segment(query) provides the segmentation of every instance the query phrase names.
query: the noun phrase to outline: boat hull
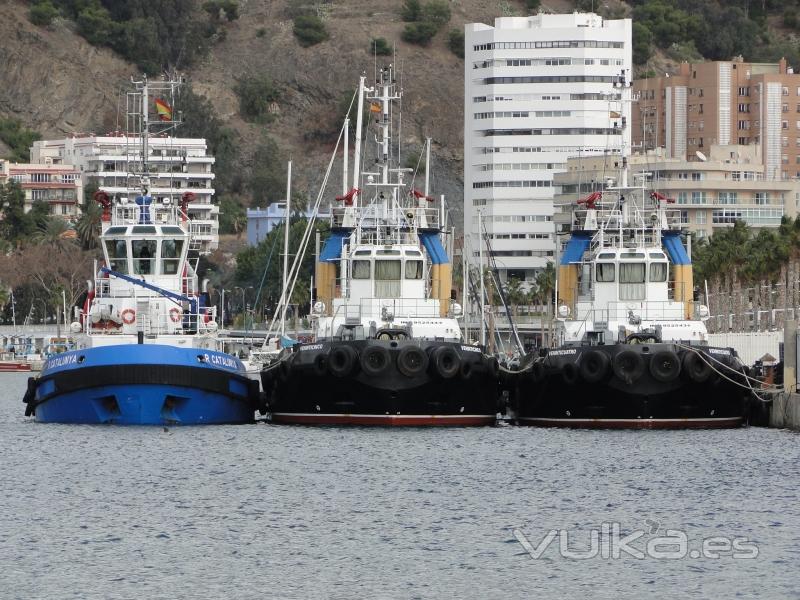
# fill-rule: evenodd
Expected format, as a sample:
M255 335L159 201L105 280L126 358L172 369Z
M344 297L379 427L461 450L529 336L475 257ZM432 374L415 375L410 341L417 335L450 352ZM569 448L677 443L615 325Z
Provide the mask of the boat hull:
M751 391L747 387L745 371L731 349L699 347L691 349L673 344L659 343L650 345L621 344L558 349L536 360L539 366L526 365L526 370L510 379L512 403L518 424L547 427L651 429L722 428L745 425Z
M494 424L498 410L497 362L485 356L477 348L446 342L365 340L361 341L301 345L271 368L262 372L262 383L267 395L271 420L276 423L372 426L477 426ZM350 354L353 365L331 366L341 354ZM445 355L450 358L456 357L457 366L447 362L444 377L439 368ZM368 358L382 356L377 367L369 364ZM409 360L413 369L400 368Z
M28 406L26 413L34 415L37 422L50 423L140 425L172 425L235 424L252 422L258 399L258 382L247 378L242 363L234 357L214 351L158 345L121 345L68 352L49 359L40 378L31 378L25 400Z

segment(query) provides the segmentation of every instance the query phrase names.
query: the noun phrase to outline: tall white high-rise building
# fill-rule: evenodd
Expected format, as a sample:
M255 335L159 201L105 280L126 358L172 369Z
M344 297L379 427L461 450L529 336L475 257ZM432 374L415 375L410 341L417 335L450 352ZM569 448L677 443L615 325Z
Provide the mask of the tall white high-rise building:
M534 280L537 272L555 259L555 235L553 221L553 173L566 170L566 158L620 151L623 130L629 147L631 130L622 128L623 116L630 125L630 105L620 102L620 78L628 85L632 76L631 19L611 20L589 13L496 18L494 27L479 23L466 25L465 46L464 211L465 253L478 256L478 210L483 213L483 223L502 279Z

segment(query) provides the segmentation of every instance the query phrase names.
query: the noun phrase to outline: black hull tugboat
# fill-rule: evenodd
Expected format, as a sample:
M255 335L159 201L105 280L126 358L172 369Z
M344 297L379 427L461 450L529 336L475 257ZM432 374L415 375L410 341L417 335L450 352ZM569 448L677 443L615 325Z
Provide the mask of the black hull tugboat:
M315 340L285 349L280 357L262 371L262 382L268 402L270 418L274 423L422 426L488 425L495 422L499 404L497 359L485 355L481 347L464 344L457 318L462 308L451 300L451 265L440 236L443 210L428 193L427 174L424 193L407 187L403 181L407 169L390 167L391 102L399 98L391 68L382 69L375 88L365 89L363 76L359 84L354 167L351 190L336 198L340 205L332 209L331 233L317 258L315 279L317 294L312 317ZM375 118L377 148L374 171L359 174L363 104L366 99Z
M693 280L691 260L682 240L680 212L666 208L673 201L645 187L645 180L638 186L628 186L626 161L623 157L618 186L609 186L567 206L572 227L571 236L560 258L558 272L556 338L554 347L526 357L512 382L512 406L519 424L546 426L652 428L732 427L744 424L749 400L753 395L747 371L732 348L709 348L704 320L709 309L693 304Z

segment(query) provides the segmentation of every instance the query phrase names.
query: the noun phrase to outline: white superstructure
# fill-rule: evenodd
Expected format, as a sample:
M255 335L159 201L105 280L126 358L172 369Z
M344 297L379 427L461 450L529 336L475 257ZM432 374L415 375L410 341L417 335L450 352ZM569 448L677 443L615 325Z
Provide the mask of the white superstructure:
M214 175L213 171L214 157L207 155L206 140L201 138L182 138L151 135L148 141L148 169L150 176L150 194L159 199L167 197L175 204L187 191L194 195L188 206L188 214L191 218L193 240L197 241L205 253L214 249L218 246L218 206L212 204ZM64 139L35 141L31 149L32 163L69 164L80 169L84 186L94 182L103 191L114 197L126 196L131 188L131 174L141 172L141 142L139 137L120 135L90 136L72 136Z
M630 105L623 107L613 83L623 74L629 81L632 67L631 19L606 20L592 13L497 18L494 26L477 23L467 25L465 39L464 208L465 251L477 257L479 236L476 211L481 210L490 245L503 279L533 280L537 271L554 260L553 195L553 173L566 170L567 157L604 153L622 145L622 118L630 118Z

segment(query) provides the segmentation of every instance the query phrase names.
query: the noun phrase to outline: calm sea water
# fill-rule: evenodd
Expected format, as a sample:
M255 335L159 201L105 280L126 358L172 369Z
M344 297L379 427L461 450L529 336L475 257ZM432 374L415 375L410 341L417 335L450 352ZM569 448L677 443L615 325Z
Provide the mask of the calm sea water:
M753 428L728 431L678 432L603 432L497 428L437 430L388 430L284 427L265 425L171 429L36 424L23 418L24 374L1 374L0 411L0 598L455 598L800 597L800 436L789 432ZM518 529L535 547L550 529L568 530L572 549L589 548L590 529L616 522L624 532L649 531L634 544L641 551L654 528L683 530L692 549L711 536L746 537L758 546L758 558L634 558L578 560L560 557L556 540L538 560L530 557L511 531Z

